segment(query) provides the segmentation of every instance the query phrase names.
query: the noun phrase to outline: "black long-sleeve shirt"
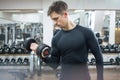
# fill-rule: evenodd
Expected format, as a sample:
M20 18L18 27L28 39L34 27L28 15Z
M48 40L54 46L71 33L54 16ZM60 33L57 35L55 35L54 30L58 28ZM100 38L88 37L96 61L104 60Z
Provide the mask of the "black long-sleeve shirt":
M97 80L103 80L103 60L100 48L98 44L98 42L93 32L89 29L88 28L77 25L76 26L74 29L70 30L62 30L57 33L55 33L57 34L53 37L52 42L51 57L44 58L43 61L44 61L52 67L56 69L59 64L61 65L61 80L90 80L88 68L87 63L88 59L89 49L90 49L94 56L96 60L97 74Z

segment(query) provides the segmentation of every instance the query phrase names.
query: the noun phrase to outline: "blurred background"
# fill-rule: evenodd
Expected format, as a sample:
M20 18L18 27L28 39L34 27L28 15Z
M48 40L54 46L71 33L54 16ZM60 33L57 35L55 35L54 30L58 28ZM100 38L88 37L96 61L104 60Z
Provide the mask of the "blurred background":
M0 79L3 80L58 80L60 75L60 67L55 71L43 62L42 62L40 58L25 49L23 43L26 39L33 38L40 44L45 43L51 46L51 40L54 35L54 27L53 23L47 15L47 11L49 6L54 0L0 0ZM104 79L107 80L120 80L120 4L119 6L120 1L118 0L63 0L68 3L69 7L70 17L75 23L89 28L94 31L94 35L95 34L97 38L102 51L103 56L104 60ZM96 80L96 74L95 59L91 53L91 51L88 57L88 59L89 69L92 80Z

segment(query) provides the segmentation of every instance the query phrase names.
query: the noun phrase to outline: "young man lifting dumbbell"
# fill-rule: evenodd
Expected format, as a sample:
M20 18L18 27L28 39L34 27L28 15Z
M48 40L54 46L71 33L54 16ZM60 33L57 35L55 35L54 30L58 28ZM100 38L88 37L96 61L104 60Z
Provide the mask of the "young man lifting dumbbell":
M52 42L51 50L50 51L51 57L47 57L41 56L41 51L40 49L41 45L39 46L38 44L34 43L31 44L30 47L31 50L36 52L39 57L40 55L42 59L45 63L49 64L52 68L56 69L60 64L61 68L61 73L60 80L90 80L90 78L87 61L88 61L88 59L89 49L90 49L94 56L96 61L97 75L97 80L103 80L103 59L99 45L97 40L93 32L89 29L85 27L83 27L74 23L74 22L69 19L68 6L66 2L62 1L54 1L50 7L49 6L48 12L48 16L54 21L55 25L59 26L62 29L53 37Z

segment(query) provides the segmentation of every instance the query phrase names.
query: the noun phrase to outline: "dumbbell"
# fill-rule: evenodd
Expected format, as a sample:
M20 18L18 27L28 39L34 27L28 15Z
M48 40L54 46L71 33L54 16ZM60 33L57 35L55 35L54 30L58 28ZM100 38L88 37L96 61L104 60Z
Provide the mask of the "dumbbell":
M11 62L13 65L16 61L16 59L14 58L13 59L12 57Z
M113 45L111 45L110 49L110 53L116 53L116 47L114 43Z
M2 48L0 48L0 54L4 53L3 52Z
M29 59L28 58L24 58L23 63L24 64L29 64Z
M3 50L4 55L5 54L9 54L10 52L10 48L9 47L5 47Z
M91 58L91 64L95 64L96 62L95 58Z
M24 52L25 51L21 48L17 48L17 53L19 54L23 54Z
M103 40L100 38L98 38L98 43L101 44L102 44Z
M111 44L107 44L105 48L104 47L104 52L107 53L109 53L110 52Z
M19 57L17 60L17 64L22 64L23 63L23 59Z
M15 47L12 47L10 50L11 54L16 54L17 50Z
M1 57L0 59L0 63L3 63L3 59Z
M102 52L103 54L104 52L104 50L105 46L101 44L100 43L100 48Z
M109 61L112 65L113 64L115 63L115 60L112 58L110 58Z
M50 53L50 49L51 49L48 45L44 44L41 44L37 49L37 53L36 51L37 56L39 56L43 58L48 57Z
M120 65L120 58L118 57L116 57L115 60L116 60L116 64L119 65Z
M48 57L50 52L50 47L48 45L44 44L40 44L37 49L37 53L36 51L37 56L44 58L44 57ZM35 39L29 39L25 41L24 44L25 49L30 52L32 51L30 48L31 43L37 43Z
M8 64L10 61L9 57L8 59L7 57L4 61L5 64Z
M99 38L100 37L100 33L96 33L96 37Z

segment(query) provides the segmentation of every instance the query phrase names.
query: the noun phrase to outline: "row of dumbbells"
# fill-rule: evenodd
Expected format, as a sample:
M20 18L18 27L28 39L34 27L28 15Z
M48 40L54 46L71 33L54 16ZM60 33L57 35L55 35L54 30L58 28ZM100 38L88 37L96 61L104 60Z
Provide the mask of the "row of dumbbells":
M116 44L110 45L112 44L107 44L106 46L104 45L100 45L100 47L102 51L102 53L120 53L120 44Z
M99 33L97 33L95 34L98 40L98 43L101 44L104 42L108 42L109 38L109 32L105 31L104 36L100 36L102 35Z
M111 65L120 65L120 58L118 57L114 58L109 58L108 60L104 60L104 65L110 64ZM91 60L90 58L88 62L91 66L92 65L96 64L96 62L95 58L91 58Z
M26 57L22 58L24 57L13 58L1 57L0 58L0 65L4 66L5 65L21 65L21 64L25 65L29 65L30 64L29 60L30 59Z
M23 48L11 47L13 48L6 47L2 47L4 48L0 48L0 54L28 54L28 52Z
M103 53L120 53L120 44L111 44L103 45L102 42L103 44L103 39L101 37L100 33L96 33L96 36L98 40L98 42ZM103 35L107 36L108 34L108 32L107 32Z

